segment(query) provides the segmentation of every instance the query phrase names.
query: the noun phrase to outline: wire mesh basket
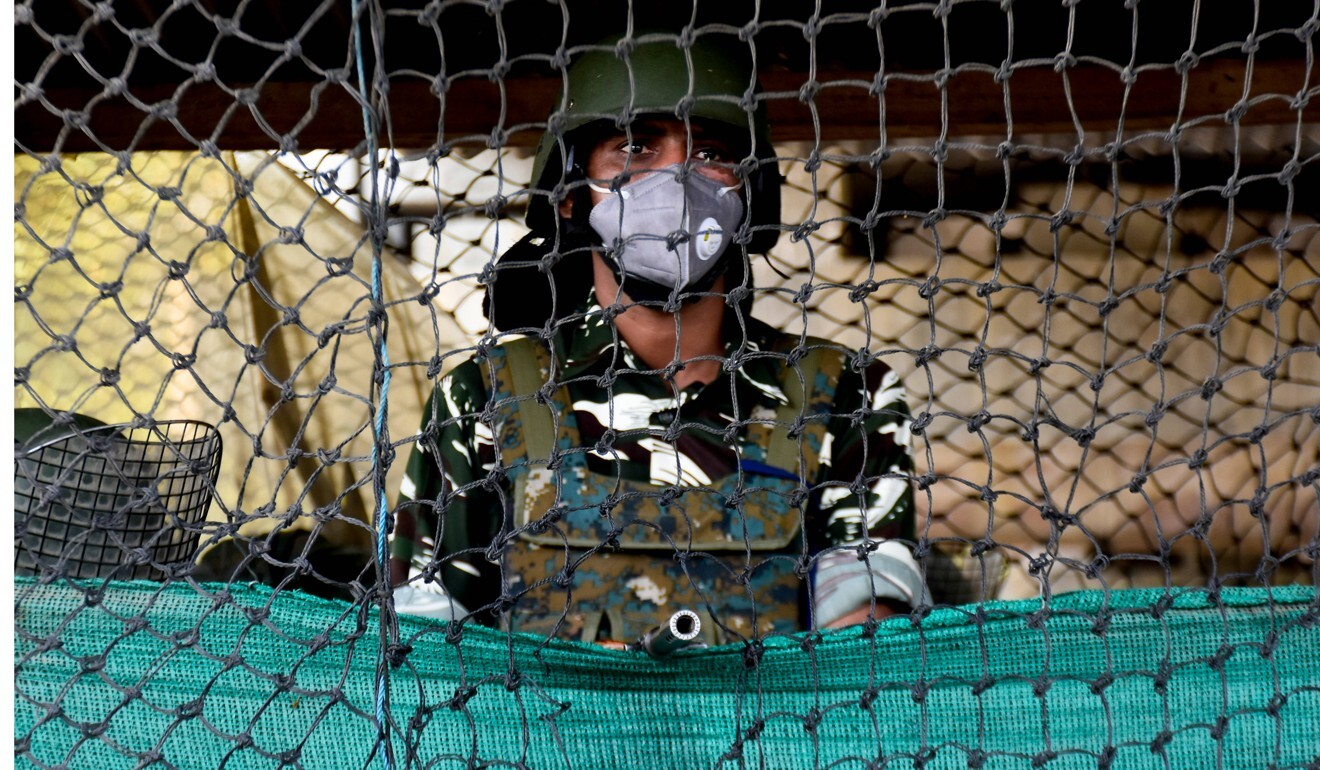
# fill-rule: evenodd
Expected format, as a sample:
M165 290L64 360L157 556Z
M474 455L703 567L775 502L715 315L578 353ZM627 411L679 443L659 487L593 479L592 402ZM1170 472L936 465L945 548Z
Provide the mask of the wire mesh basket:
M16 449L15 478L16 553L15 575L55 574L71 578L161 579L190 562L196 551L202 523L210 503L222 453L221 437L214 427L201 421L163 421L149 427L105 426L77 429L63 436Z

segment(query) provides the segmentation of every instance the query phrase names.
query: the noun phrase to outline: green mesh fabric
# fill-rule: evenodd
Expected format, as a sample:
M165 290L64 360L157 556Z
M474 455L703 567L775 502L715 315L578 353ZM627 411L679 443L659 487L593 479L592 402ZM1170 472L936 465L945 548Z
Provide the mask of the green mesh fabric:
M389 650L388 704L397 763L412 767L661 768L715 767L1060 768L1315 768L1320 717L1320 613L1314 588L1279 589L1222 589L1217 598L1204 591L1085 591L1040 601L990 602L970 609L940 608L915 625L905 618L883 622L870 636L858 628L798 640L774 639L756 656L741 645L685 652L665 660L471 627L451 636L444 625L400 617L400 641ZM376 615L357 606L261 587L114 582L96 590L20 579L17 589L15 723L19 766L234 768L375 766L375 678L380 639Z

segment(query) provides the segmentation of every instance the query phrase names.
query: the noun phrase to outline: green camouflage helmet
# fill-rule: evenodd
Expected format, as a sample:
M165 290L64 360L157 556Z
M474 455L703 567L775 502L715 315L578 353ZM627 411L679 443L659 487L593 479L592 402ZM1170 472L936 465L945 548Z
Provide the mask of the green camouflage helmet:
M770 139L765 103L755 97L759 89L749 55L739 56L737 47L717 44L711 37L698 38L686 49L676 40L649 35L643 43L633 39L618 42L612 50L594 49L580 55L567 70L567 93L561 93L557 108L549 117L547 130L539 140L532 177L534 187L548 193L569 179L564 155L572 146L574 133L592 124L624 125L642 115L696 119L723 124L737 131L746 131L750 140L750 156L756 162L748 168L744 193L753 229L749 251L764 254L777 240L780 221L780 176ZM530 202L527 223L534 232L554 234L556 213L549 196L535 195Z

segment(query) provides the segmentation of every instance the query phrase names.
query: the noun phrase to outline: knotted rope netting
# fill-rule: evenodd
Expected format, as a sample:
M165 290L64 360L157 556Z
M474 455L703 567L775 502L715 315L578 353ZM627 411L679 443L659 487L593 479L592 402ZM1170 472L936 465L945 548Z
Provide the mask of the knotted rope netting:
M693 3L680 9L607 2L65 2L16 5L15 278L16 443L15 756L20 767L92 767L1320 767L1320 606L1314 589L1320 544L1320 153L1315 56L1320 2L1095 2ZM528 206L555 193L533 186L533 145L568 109L556 96L573 62L599 51L626 61L639 44L688 48L712 40L754 61L762 89L735 99L748 114L765 104L784 181L779 243L764 256L744 251L751 315L799 342L773 356L735 344L720 365L729 374L769 361L791 372L815 349L837 350L855 371L879 361L900 376L911 417L911 469L880 469L913 490L916 528L900 537L932 593L892 618L837 631L754 632L665 658L504 630L498 614L518 598L502 589L479 622L415 617L395 599L387 547L400 519L399 492L435 386L464 361L496 355L516 336L553 342L582 318L561 318L512 336L488 322L483 294L502 277L495 259L525 235ZM505 529L468 552L423 559L404 585L442 597L444 566L500 555L517 537L556 526L558 518ZM486 475L430 501L440 527L455 495L513 485L499 461ZM774 413L730 416L730 430L811 425ZM554 365L519 402L548 403L559 386ZM180 419L213 425L219 438L170 436ZM648 444L656 457L685 429L680 418ZM795 556L808 571L822 553L803 538ZM709 554L676 546L669 560L689 564ZM690 494L676 481L654 491L668 502ZM551 458L600 453L598 445L562 447ZM774 560L747 547L747 574ZM747 480L729 506L762 493Z

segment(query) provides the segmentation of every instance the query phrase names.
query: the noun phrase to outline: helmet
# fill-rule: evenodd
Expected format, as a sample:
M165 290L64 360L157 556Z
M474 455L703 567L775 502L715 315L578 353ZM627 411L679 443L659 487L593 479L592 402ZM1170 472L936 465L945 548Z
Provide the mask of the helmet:
M622 126L642 114L713 121L750 134L751 144L746 190L752 233L748 250L761 254L773 246L779 236L781 180L769 134L765 103L756 99L757 84L750 57L740 57L708 37L695 40L687 49L673 41L644 35L644 42L626 40L618 42L612 51L593 49L579 57L568 70L567 87L539 142L532 174L533 188L549 193L569 179L574 170L564 162L576 131L601 122ZM535 195L529 205L528 227L547 235L555 233L555 195Z
M568 69L565 87L536 149L527 219L530 234L503 254L490 275L484 306L487 316L500 331L544 327L571 312L592 283L587 243L593 237L585 221L591 205L575 205L574 221L561 228L557 203L572 194L588 196L584 186L570 192L567 185L584 174L576 162L587 150L574 144L606 127L626 126L636 117L651 115L718 123L748 135L751 149L740 165L749 234L748 251L763 254L779 239L781 177L770 139L765 103L756 98L758 88L751 60L705 36L685 45L673 35L642 35L614 41L613 49L598 47L579 55ZM742 262L729 249L725 258L742 282ZM496 295L509 297L496 303Z

